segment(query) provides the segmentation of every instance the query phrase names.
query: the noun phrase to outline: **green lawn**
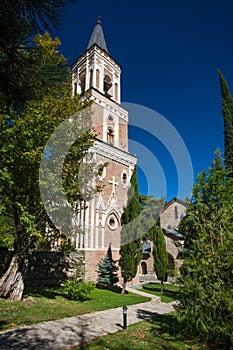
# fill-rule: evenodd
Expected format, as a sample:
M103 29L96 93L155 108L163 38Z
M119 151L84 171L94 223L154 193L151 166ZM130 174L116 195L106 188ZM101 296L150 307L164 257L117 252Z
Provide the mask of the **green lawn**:
M176 300L178 296L178 287L172 284L166 284L165 283L163 295L160 291L161 289L161 285L158 283L151 283L147 284L144 284L143 287L143 292L147 292L148 293L153 294L160 297L162 302L168 303L169 302Z
M207 347L203 343L199 342L190 336L185 335L179 327L173 313L168 315L163 315L157 316L152 320L143 321L128 327L127 331L121 330L113 334L109 334L105 336L96 339L79 347L74 347L73 350L79 350L83 349L90 350L143 350L159 350L163 349L172 350L207 350Z
M24 297L25 298L30 297L27 301L21 302L8 302L4 299L0 299L0 331L13 328L16 326L27 325L40 322L59 319L106 309L122 306L127 304L128 305L149 301L150 299L130 293L123 295L112 291L95 288L90 295L90 299L84 302L68 300L62 288L52 289L47 288L35 291L26 291Z

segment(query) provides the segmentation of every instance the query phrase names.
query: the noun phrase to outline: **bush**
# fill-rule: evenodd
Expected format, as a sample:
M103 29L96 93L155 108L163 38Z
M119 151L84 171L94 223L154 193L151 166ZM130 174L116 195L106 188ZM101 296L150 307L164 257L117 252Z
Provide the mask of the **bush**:
M64 291L68 294L68 298L72 300L77 300L84 301L89 299L90 292L95 288L94 283L91 281L83 281L77 280L76 278L65 282Z

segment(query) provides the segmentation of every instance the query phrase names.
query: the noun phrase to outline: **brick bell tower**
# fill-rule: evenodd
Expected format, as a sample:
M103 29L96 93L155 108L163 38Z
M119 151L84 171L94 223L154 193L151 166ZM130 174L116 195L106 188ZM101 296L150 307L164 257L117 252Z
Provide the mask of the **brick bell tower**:
M137 160L135 157L128 152L128 112L121 104L121 68L114 58L111 57L108 51L100 20L98 19L91 36L86 50L72 65L72 86L74 94L79 94L89 90L93 98L92 111L93 127L98 137L94 147L94 154L95 160L97 165L107 164L102 173L95 179L96 185L103 185L103 190L87 203L85 215L86 218L84 226L85 234L80 234L75 237L74 242L77 249L85 250L86 274L86 278L96 280L97 276L96 270L98 266L98 262L106 255L108 247L111 245L113 260L119 260L120 238L121 225L120 220L125 205L127 201L127 192L131 176ZM82 217L83 213L80 213L80 223L83 222Z

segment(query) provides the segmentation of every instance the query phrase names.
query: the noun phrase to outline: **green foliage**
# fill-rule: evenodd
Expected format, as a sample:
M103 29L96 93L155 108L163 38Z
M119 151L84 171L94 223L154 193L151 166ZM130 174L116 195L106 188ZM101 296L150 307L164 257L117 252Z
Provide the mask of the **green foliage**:
M217 153L215 160L210 168L199 175L196 183L194 186L192 200L188 208L186 217L181 227L183 233L188 239L188 250L179 280L180 288L179 304L177 309L179 318L187 330L205 339L210 343L215 344L215 348L225 347L229 349L233 347L232 329L233 325L233 305L232 301L233 289L233 214L232 210L233 204L233 186L232 179L227 177L219 153ZM193 230L189 232L190 227Z
M66 281L64 286L63 288L67 295L70 300L76 300L83 301L88 300L91 292L95 287L94 282L89 280L90 281L85 281L84 278L84 261L79 261L79 262L76 268L76 273L74 277Z
M94 283L91 281L80 281L75 278L73 279L65 282L64 290L67 294L69 299L73 300L77 300L82 301L88 300L91 292L95 287Z
M15 228L14 225L14 221L10 218L8 216L4 215L4 211L1 211L0 209L0 215L1 213L0 220L0 248L13 248L14 244L14 236L15 238L14 232Z
M65 81L62 85L60 77L57 82L53 81L53 92L42 96L41 98L28 101L19 114L13 109L6 110L2 109L0 119L1 134L0 149L0 161L1 165L0 174L0 197L4 212L14 223L15 247L19 250L22 246L29 248L33 248L37 239L44 235L46 224L50 221L46 213L40 196L39 179L39 171L44 148L48 139L56 128L65 120L72 115L88 107L88 102L80 102L79 96L72 97L70 88ZM58 42L53 42L49 36L46 34L43 36L38 37L38 54L45 63L52 57L53 63L58 62L57 69L57 75L64 73L63 67L59 67L59 62L65 60L60 55L56 48ZM81 149L80 154L83 155L90 145L90 140L94 140L92 136L85 134L82 140L82 136L78 141L78 145ZM78 162L74 154L73 161L76 165L76 172L81 162L79 154ZM91 119L85 114L86 122ZM68 191L66 183L64 185L66 192ZM80 123L84 122L80 118ZM63 178L66 179L66 173ZM68 164L65 162L64 167Z
M127 205L124 209L121 220L122 225L121 236L121 246L120 253L121 255L119 263L120 264L122 276L124 280L124 283L133 279L137 273L138 265L142 257L142 241L141 237L143 233L141 226L137 223L137 219L142 209L139 201L138 186L136 170L136 166L132 175L130 183L130 187L128 191L128 200Z
M233 99L232 97L226 81L223 76L221 72L218 70L219 79L220 81L222 100L222 111L224 122L224 142L225 150L224 155L226 168L228 172L232 177L233 171Z
M149 232L153 242L153 248L154 266L156 273L157 278L161 281L161 292L163 292L163 285L166 280L167 282L168 272L168 256L166 248L166 243L165 241L163 232L161 228L156 225L154 225L150 230Z
M97 269L98 275L98 280L97 278L98 285L106 287L107 286L112 286L118 282L119 280L117 276L118 266L116 266L116 261L113 260L112 257L111 247L109 247L106 255L98 264L98 271Z
M40 1L28 0L2 0L0 3L0 102L7 108L21 109L28 99L36 98L37 93L40 93L37 88L39 85L42 90L47 89L47 83L52 89L52 81L55 82L54 77L56 74L56 81L60 80L62 84L64 77L64 73L59 77L60 67L61 61L51 65L53 58L52 56L43 62L35 49L35 44L33 41L34 36L47 30L60 27L62 15L65 6L74 0L44 0ZM48 76L51 69L51 78ZM56 64L58 70L56 73ZM66 72L66 79L68 77Z

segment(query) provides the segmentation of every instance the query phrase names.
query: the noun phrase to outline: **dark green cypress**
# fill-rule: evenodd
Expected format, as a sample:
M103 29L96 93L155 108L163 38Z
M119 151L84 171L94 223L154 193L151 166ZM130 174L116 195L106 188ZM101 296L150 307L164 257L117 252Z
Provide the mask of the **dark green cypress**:
M164 284L167 280L168 270L168 256L166 248L166 243L165 241L163 232L161 228L156 225L154 225L150 230L149 232L151 237L153 241L153 248L154 266L157 278L157 279L161 281L161 292L163 292Z
M232 178L233 174L233 99L230 91L226 81L219 69L218 73L220 81L222 100L222 111L224 122L224 149L225 147L224 156L225 160L224 160L227 172Z
M131 281L136 275L139 263L142 257L142 240L141 238L142 234L140 225L139 220L136 220L139 216L142 209L140 204L138 190L138 183L137 179L136 166L132 175L130 183L130 187L128 191L128 201L121 218L122 227L121 234L121 246L120 253L121 255L119 263L121 268L121 273L123 280L123 285L122 294L124 294L127 282Z

